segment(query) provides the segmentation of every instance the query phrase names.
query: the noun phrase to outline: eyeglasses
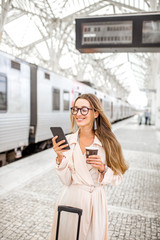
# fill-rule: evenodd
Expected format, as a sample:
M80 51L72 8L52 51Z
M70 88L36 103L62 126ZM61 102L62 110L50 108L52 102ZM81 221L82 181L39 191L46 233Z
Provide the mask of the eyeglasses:
M80 109L80 113L84 116L88 114L89 110L94 110L92 108L84 107L81 108L73 107L72 106L71 111L72 115L76 115Z

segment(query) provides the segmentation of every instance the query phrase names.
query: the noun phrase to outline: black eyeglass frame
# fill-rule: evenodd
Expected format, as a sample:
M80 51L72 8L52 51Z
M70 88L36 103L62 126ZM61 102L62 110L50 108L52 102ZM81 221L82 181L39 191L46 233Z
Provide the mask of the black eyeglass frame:
M80 110L80 113L84 116L86 116L89 112L89 110L95 110L92 108L84 107L80 108L76 107L71 107L70 110L71 108L71 113L72 115L77 115L79 110ZM88 110L86 114L84 114L82 113L82 109L84 109L84 108ZM76 113L74 114L73 114L72 110L75 109L76 109Z

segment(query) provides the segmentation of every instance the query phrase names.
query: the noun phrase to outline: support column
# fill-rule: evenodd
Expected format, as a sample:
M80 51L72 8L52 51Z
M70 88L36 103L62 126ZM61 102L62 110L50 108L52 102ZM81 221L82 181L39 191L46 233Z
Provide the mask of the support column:
M160 53L155 53L151 55L152 62L151 60L150 76L150 80L149 89L153 90L148 95L150 101L151 113L151 123L155 125L157 129L160 129Z
M155 79L156 95L156 101L155 108L156 106L155 114L156 112L155 119L155 125L158 130L160 130L160 53L157 53L156 59L157 61L157 71L155 75Z
M159 53L152 55L154 56L152 62L152 73L151 78L152 76L151 83L152 87L156 90L156 94L154 93L152 93L151 107L152 117L152 123L155 123L156 128L159 130L160 130L160 53ZM150 7L152 11L156 11L160 9L160 0L158 3L157 0L150 0Z

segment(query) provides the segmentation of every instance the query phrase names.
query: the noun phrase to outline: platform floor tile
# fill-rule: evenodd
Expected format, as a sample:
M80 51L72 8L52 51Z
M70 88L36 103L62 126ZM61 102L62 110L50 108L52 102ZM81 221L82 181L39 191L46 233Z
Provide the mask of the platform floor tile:
M132 124L128 123L115 131L118 140L122 143L124 156L129 166L129 170L124 175L122 183L118 186L109 186L105 187L108 203L109 240L160 240L160 156L159 143L156 137L156 131L153 126L139 126L132 121ZM26 182L16 186L0 195L0 240L47 240L51 229L55 203L63 186L57 176L54 168L55 164L51 165L52 159L47 163L50 167L46 167L44 172L38 170L35 176L30 175ZM37 160L42 156L42 164L47 156L52 157L52 150L48 149L45 153L39 154Z

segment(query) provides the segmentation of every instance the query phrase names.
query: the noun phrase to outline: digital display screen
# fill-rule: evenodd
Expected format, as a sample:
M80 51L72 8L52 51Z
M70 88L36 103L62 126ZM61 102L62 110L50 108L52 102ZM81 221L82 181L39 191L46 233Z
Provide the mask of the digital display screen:
M153 43L160 43L160 20L156 21L143 21L142 28L142 43L152 44Z
M132 34L133 22L131 21L109 21L105 22L101 22L83 23L82 26L82 45L96 44L132 44Z

